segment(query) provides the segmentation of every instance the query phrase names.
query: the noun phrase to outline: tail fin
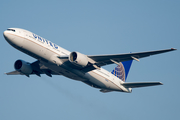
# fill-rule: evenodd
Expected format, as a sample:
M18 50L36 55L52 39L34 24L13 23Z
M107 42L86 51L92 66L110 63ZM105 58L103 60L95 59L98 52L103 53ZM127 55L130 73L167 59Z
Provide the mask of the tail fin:
M131 65L133 60L128 61L120 62L118 66L114 68L114 69L111 73L118 77L119 78L123 81L125 82L129 72Z

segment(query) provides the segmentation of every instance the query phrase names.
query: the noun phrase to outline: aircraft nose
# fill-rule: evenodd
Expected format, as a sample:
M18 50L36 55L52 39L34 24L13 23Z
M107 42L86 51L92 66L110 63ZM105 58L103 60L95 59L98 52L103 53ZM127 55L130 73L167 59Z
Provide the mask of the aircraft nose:
M5 37L7 36L7 32L5 30L3 33L4 38Z
M7 42L12 42L12 41L14 38L15 37L8 32L9 31L4 31L3 34L4 37Z
M4 37L7 41L8 35L7 31L4 31L3 34Z

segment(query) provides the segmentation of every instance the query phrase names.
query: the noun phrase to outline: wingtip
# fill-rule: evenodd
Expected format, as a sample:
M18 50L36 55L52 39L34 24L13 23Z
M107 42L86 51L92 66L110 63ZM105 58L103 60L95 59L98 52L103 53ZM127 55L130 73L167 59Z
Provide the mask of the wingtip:
M178 50L175 48L171 48L171 50Z
M163 83L159 82L160 85L163 85Z

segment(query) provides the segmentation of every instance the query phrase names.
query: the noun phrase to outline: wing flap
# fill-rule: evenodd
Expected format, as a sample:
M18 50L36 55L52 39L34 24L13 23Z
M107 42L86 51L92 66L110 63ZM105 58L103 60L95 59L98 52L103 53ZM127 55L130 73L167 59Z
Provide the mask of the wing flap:
M164 85L160 82L128 82L130 83L126 83L120 84L127 88L132 88L145 87L159 85Z

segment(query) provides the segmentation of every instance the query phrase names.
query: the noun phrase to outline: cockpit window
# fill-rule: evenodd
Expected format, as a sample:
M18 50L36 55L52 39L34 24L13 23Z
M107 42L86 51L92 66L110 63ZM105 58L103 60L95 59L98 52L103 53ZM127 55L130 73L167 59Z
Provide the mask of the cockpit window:
M15 32L15 30L13 29L8 29L6 30Z

